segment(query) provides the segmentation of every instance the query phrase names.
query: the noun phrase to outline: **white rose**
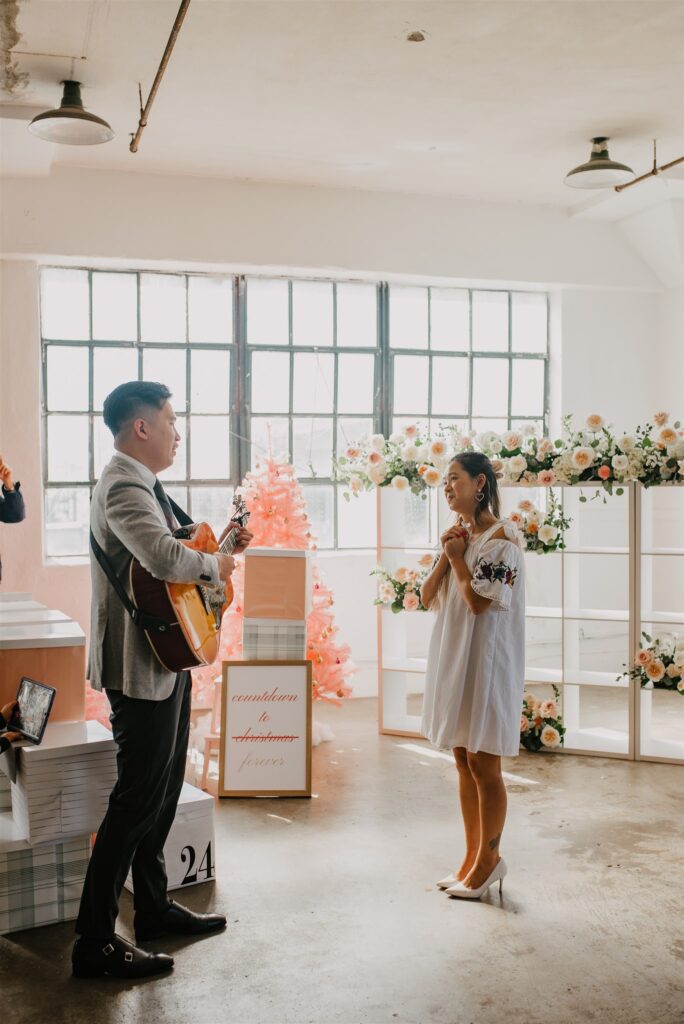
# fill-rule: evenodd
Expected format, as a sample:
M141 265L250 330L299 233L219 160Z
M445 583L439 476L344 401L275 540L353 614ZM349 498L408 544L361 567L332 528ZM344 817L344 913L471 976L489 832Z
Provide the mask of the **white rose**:
M629 467L629 458L625 455L618 454L613 456L611 463L614 469L621 474L626 472Z
M581 471L587 469L594 463L595 457L594 449L586 446L582 446L573 451L571 460L574 468Z
M409 462L414 462L418 461L419 452L418 448L414 445L409 444L404 446L401 450L401 456L404 461Z
M679 460L684 459L684 439L680 439L674 444L667 448L667 453L670 458L674 458L679 461Z
M677 664L671 664L667 666L666 671L667 676L671 679L677 678L680 674L680 671L676 665Z
M543 515L541 511L534 507L527 512L527 516L528 522L532 522L540 526L543 522Z
M409 480L405 476L401 475L397 475L392 478L391 483L392 487L399 491L406 491L409 487Z
M382 451L384 447L385 441L385 437L381 434L373 434L370 439L370 444L372 448L378 451Z
M524 436L529 437L536 435L536 427L534 423L527 423L523 428L522 432L523 432Z
M538 532L538 536L542 543L547 544L555 540L558 534L558 530L556 528L549 525L542 525Z
M627 452L632 451L635 447L636 443L636 439L631 435L624 435L617 441L618 445L622 450L623 452Z
M371 482L377 485L381 485L385 479L387 469L386 464L382 463L370 467L368 471L368 475Z
M527 470L527 462L524 456L518 455L508 459L508 467L510 472L515 475L520 475Z
M389 439L391 443L400 446L405 444L405 438L403 434L399 433L392 433Z
M538 443L537 448L537 454L540 456L544 456L548 454L554 450L554 444L550 439L546 438L542 438Z
M483 451L489 450L489 448L493 440L495 440L497 436L494 432L488 431L489 432L484 432L477 435L476 440L478 447Z
M507 450L514 450L521 447L523 439L521 433L514 431L510 431L503 434L503 443Z
M427 462L429 458L429 445L420 445L417 450L417 457L416 461L421 462Z
M553 726L547 726L542 730L540 738L543 745L547 747L552 748L559 746L561 739L559 732Z
M489 451L494 454L499 454L502 450L503 446L502 443L497 437L491 440L489 447Z

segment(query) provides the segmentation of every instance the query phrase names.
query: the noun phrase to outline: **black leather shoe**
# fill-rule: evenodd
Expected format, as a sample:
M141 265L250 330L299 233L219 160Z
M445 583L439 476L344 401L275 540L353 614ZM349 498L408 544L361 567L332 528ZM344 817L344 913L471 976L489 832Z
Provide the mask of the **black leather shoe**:
M74 977L83 978L91 978L109 975L125 978L142 978L169 971L174 967L174 959L166 954L149 953L137 947L116 934L112 941L99 948L78 938L72 952L72 969Z
M196 913L172 901L167 909L159 914L149 914L141 912L136 912L134 920L135 933L137 941L146 941L168 935L176 934L185 935L201 935L220 930L226 927L226 919L224 915L213 913Z

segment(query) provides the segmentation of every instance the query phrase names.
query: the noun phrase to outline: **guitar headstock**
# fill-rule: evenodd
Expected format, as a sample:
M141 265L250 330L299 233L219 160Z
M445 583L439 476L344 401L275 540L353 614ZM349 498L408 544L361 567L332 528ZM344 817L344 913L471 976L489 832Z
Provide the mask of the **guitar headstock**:
M235 494L233 500L233 509L230 521L242 527L246 526L250 516L246 503L242 495Z

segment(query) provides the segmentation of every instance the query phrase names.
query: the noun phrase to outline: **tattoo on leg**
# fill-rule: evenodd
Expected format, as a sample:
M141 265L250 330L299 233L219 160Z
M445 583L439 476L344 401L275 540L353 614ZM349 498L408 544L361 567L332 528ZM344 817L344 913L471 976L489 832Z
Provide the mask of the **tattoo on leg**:
M502 833L500 833L497 837L489 841L489 846L491 850L497 849Z

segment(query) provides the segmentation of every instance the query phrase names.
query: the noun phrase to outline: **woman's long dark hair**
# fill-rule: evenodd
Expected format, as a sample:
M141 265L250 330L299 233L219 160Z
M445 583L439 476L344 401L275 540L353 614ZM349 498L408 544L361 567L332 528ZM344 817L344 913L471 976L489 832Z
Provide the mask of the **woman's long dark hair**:
M496 471L490 459L482 453L473 451L458 453L451 461L456 462L463 468L470 477L474 479L481 475L485 475L485 482L481 491L482 497L476 506L474 518L477 523L487 511L498 520L500 516L500 499Z

